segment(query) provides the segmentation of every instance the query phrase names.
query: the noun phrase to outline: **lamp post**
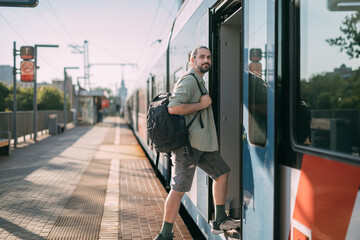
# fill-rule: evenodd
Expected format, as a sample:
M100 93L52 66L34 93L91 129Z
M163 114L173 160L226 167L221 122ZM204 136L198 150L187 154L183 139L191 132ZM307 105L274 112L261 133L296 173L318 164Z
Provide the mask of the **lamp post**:
M39 47L56 48L60 47L57 45L39 44L35 44L34 47L34 95L33 110L34 114L33 121L34 139L35 142L37 139L37 48Z
M69 69L79 69L79 67L64 67L64 90L63 88L64 92L64 132L66 129L67 115L67 111L66 106L67 108L66 93L66 81L67 79L66 74L66 70Z

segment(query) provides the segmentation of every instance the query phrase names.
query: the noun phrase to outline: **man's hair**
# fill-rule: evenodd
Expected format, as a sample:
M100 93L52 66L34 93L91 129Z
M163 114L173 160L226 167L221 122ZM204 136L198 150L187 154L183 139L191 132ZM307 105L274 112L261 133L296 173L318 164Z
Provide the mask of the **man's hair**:
M192 50L189 55L189 60L190 62L191 58L195 58L196 57L196 53L197 54L199 49L205 49L209 50L209 48L205 46L198 46Z

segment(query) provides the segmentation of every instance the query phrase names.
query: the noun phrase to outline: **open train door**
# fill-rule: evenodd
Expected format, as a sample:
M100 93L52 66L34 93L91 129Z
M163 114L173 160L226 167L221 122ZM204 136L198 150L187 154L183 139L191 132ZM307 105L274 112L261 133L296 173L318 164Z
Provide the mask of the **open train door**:
M210 89L217 89L211 96L217 95L215 112L219 134L220 153L231 168L227 200L230 217L243 219L241 229L226 233L233 239L274 239L275 220L275 165L274 96L275 82L274 59L275 46L274 13L274 2L264 0L253 0L237 1L220 1L212 10L212 44L214 56L213 71L216 86L210 86Z
M213 9L213 19L219 21L212 26L217 26L213 33L215 37L214 45L214 68L216 72L218 95L216 100L218 109L215 110L216 114L219 136L219 146L220 154L231 169L228 187L227 202L226 206L231 217L235 219L241 219L242 199L242 192L241 188L242 176L242 148L241 144L242 124L242 108L243 104L242 91L242 77L243 73L242 62L243 49L242 44L242 10L239 1L227 2L223 4L220 3L217 7ZM236 231L228 231L227 234L233 239L240 239L241 235L239 229Z
M275 77L275 42L275 14L274 1L260 0L245 0L243 3L244 38L243 73L243 114L242 121L243 125L242 142L243 157L242 180L243 193L242 230L242 239L274 239L275 209L274 211L275 197L275 133L274 129Z

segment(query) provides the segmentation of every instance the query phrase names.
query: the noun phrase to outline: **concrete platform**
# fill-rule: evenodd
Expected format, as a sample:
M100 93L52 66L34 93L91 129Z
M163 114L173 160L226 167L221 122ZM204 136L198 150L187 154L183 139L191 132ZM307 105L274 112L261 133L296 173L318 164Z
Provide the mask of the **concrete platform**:
M35 143L31 142L12 151L11 156L0 157L0 239L119 239L153 239L161 229L164 202L167 194L157 178L149 162L134 136L122 119L115 117L108 117L102 123L92 126L76 127L68 130L63 134L46 137ZM174 228L176 239L193 239L179 216Z

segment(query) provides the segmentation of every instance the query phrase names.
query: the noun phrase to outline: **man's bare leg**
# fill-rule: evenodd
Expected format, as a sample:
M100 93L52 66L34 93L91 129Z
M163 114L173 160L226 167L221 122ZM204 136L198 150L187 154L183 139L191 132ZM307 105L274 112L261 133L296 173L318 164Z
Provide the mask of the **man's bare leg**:
M173 225L177 216L180 207L182 196L183 198L184 192L180 192L175 190L171 190L165 202L164 214L164 218L162 228L160 234L165 238L171 235L173 227Z
M215 205L223 205L226 203L226 199L228 186L228 179L229 173L225 173L217 178L213 183L213 193L214 201Z

